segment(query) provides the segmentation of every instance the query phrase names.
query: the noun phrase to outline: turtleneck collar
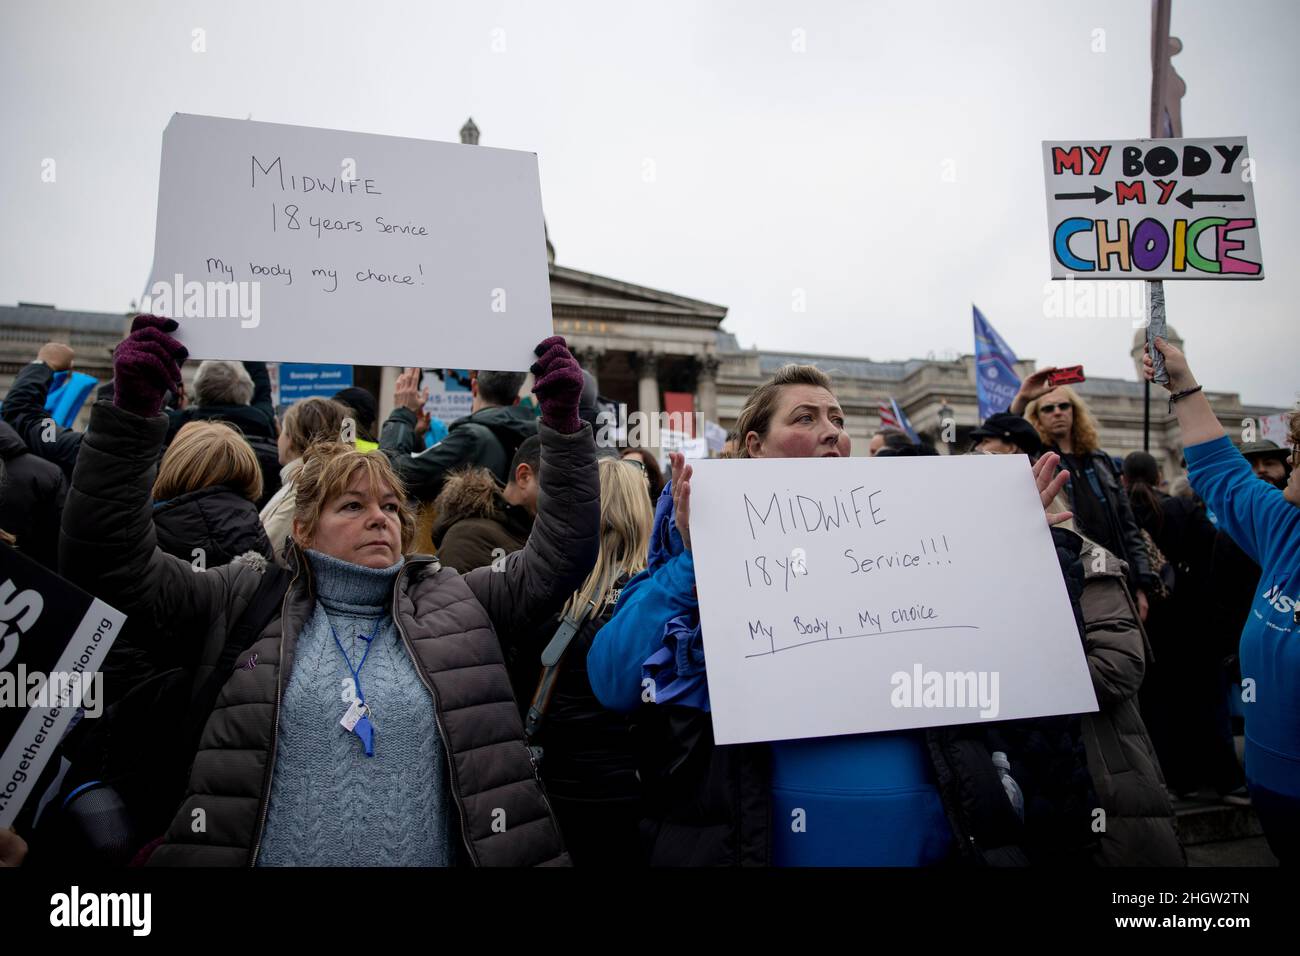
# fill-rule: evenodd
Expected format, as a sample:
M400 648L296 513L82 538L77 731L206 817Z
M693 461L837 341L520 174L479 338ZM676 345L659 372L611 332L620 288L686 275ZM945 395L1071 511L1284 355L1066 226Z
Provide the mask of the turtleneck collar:
M310 564L314 576L317 599L327 607L336 606L340 609L372 608L378 609L387 608L394 581L405 563L404 556L388 568L374 569L344 561L314 550L306 550L305 554Z

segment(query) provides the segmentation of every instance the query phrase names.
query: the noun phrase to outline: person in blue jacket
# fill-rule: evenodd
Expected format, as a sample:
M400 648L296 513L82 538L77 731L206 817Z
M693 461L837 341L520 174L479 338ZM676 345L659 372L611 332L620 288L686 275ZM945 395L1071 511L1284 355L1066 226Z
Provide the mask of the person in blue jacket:
M677 721L663 736L659 756L680 777L699 782L703 794L688 793L659 816L658 833L650 836L649 862L674 865L913 866L938 864L975 847L984 862L1024 863L1024 857L1006 848L1018 841L1018 825L991 761L986 726L851 735L713 748L689 527L691 467L676 453L672 456L672 480L658 499L648 567L625 587L614 617L597 635L587 657L588 676L598 700L609 709L631 713L647 703L640 715L647 723L664 714L677 713ZM740 457L843 457L851 450L844 416L825 374L812 366L787 366L751 395L736 425ZM1067 472L1053 479L1057 456L1052 454L1033 470L1045 506L1069 477ZM1080 779L1077 764L1052 777ZM712 752L724 751L734 759L719 763ZM652 792L655 782L643 772L643 785Z
M1300 471L1293 451L1291 476L1282 490L1257 479L1245 458L1231 443L1180 349L1157 337L1155 348L1164 356L1171 404L1177 413L1191 485L1218 519L1219 526L1262 570L1258 589L1241 635L1239 653L1245 721L1245 770L1252 801L1273 852L1284 865L1300 862ZM1300 415L1291 415L1290 438L1293 448L1300 448ZM1144 375L1154 382L1152 357L1144 354Z

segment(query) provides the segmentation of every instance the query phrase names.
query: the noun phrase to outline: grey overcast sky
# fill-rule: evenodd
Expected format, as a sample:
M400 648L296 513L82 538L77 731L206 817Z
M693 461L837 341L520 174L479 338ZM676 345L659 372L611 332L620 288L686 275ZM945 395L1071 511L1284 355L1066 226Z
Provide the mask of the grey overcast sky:
M1023 359L1084 366L1092 374L1134 378L1129 318L1045 319L1048 244L1040 140L1143 137L1148 133L1150 4L1140 0L1076 3L1049 0L909 2L576 2L335 2L5 1L0 19L1 116L0 303L42 302L75 309L122 311L143 287L152 258L161 134L177 111L451 141L469 114L481 128L483 144L538 152L546 215L559 264L729 306L726 326L747 346L895 359L973 350L970 305L976 303ZM1290 406L1296 401L1300 238L1284 224L1300 221L1300 132L1294 95L1300 86L1300 3L1173 0L1173 32L1185 45L1174 64L1187 83L1183 132L1189 136L1247 135L1258 170L1255 188L1266 275L1261 283L1168 282L1168 309L1201 381L1252 402ZM56 159L57 181L40 180L45 158ZM192 51L194 29L205 30L206 52ZM797 289L806 297L806 313L792 310Z

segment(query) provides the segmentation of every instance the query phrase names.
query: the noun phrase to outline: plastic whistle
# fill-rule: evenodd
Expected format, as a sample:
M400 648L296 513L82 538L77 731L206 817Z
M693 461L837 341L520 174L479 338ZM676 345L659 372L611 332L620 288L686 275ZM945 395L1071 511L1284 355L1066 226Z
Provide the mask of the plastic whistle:
M357 721L353 728L353 733L355 733L362 742L366 757L373 757L374 753L374 728L367 714L363 715Z

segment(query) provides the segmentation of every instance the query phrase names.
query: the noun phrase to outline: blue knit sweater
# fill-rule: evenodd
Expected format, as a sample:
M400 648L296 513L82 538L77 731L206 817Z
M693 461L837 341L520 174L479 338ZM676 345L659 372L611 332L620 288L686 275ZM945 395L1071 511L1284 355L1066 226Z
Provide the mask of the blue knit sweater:
M444 750L436 725L433 703L401 641L391 615L391 594L403 562L377 571L308 550L318 604L299 636L280 711L276 755L263 841L257 862L259 866L444 866L453 862L455 840ZM356 668L367 646L362 638L376 633L359 678L375 726L374 757L366 757L360 739L338 723L348 706L342 700L343 681L350 676L334 634Z

